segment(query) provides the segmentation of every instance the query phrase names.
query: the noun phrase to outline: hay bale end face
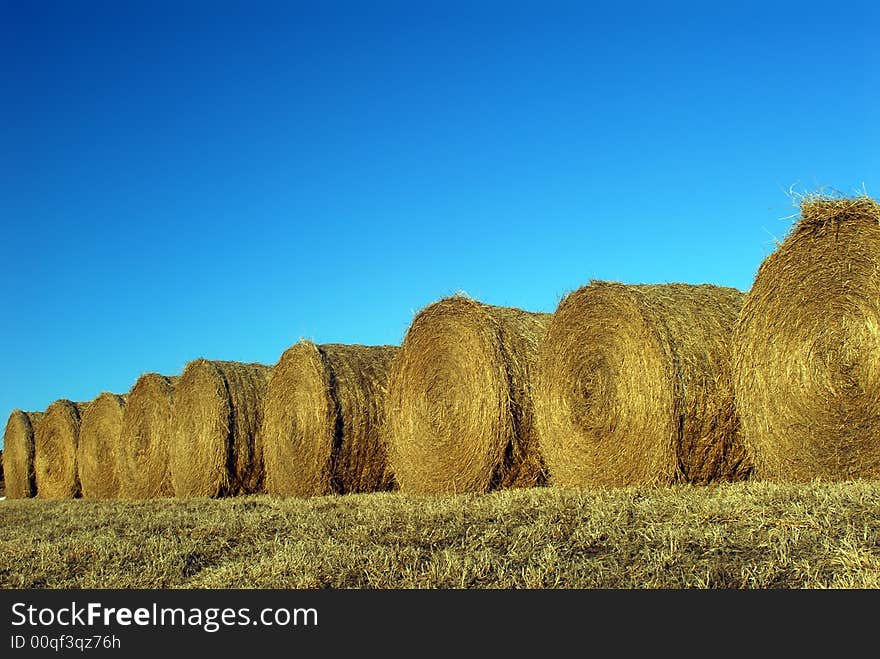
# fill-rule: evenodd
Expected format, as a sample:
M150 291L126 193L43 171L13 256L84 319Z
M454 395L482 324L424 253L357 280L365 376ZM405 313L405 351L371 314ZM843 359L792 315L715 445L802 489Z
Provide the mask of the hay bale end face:
M258 436L261 420L261 408L271 369L267 365L199 359L188 364L177 384L172 410L171 477L176 496L204 496L213 497L260 492L263 482L262 452Z
M540 354L535 390L535 401L541 447L554 484L565 486L695 483L746 478L752 468L739 438L730 371L730 343L744 294L732 288L688 284L628 285L611 282L594 282L564 297L554 315Z
M104 392L90 402L82 416L77 452L77 468L83 497L103 499L118 497L120 493L119 456L120 436L126 404L126 396Z
M26 412L19 410L15 410L9 415L4 434L3 465L3 476L7 498L27 498L36 496L36 481L34 463L34 435L35 429L43 415L37 412Z
M868 197L837 199L812 197L801 203L801 217L779 247L760 266L737 327L734 364L735 386L745 440L755 458L757 478L788 481L837 480L880 477L880 343L880 204Z
M307 496L391 490L393 483L379 431L384 418L386 388L389 368L397 348L390 346L373 346L333 344L317 345L309 341L301 341L285 351L273 370L268 386L263 413L262 442L267 493L285 496Z
M170 472L171 418L174 387L178 377L167 377L154 372L140 376L129 394L123 420L118 449L120 473L121 495L130 498L149 498L174 496Z
M389 381L384 435L393 472L401 491L420 493L484 492L500 487L527 487L543 484L545 471L534 435L531 389L531 370L551 316L512 308L491 306L459 295L434 302L416 315L392 365Z
M65 398L52 403L47 409L35 430L34 438L35 444L34 460L37 496L42 499L64 499L78 497L81 492L77 464L77 452L82 415L89 403L75 403Z

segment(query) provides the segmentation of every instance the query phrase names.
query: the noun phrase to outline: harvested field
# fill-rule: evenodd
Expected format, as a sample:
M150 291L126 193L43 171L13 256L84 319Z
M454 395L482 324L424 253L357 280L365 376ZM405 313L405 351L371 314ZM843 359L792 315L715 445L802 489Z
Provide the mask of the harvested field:
M512 308L491 306L459 295L435 302L415 315L391 369L384 435L394 475L401 490L413 493L445 493L484 492L503 487L528 487L544 483L545 472L535 436L531 387L532 367L551 316Z
M380 432L384 417L388 372L397 347L329 344L319 346L309 341L301 341L285 351L273 370L265 397L261 436L267 493L285 496L306 496L381 491L391 489L393 482Z
M877 530L880 489L879 481L855 481L837 484L784 484L753 482L696 487L596 489L556 488L509 489L484 495L417 496L394 493L280 499L264 496L211 499L128 501L66 501L8 500L0 503L0 588L11 588L643 588L880 588L880 535Z

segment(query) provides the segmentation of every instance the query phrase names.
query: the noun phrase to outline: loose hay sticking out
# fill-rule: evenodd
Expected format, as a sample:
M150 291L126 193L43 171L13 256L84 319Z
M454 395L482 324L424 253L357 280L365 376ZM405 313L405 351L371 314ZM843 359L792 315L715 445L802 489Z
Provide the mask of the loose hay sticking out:
M534 435L530 377L532 367L551 316L510 308L491 306L457 295L431 304L416 316L393 363L390 378L384 435L394 475L402 491L421 493L484 492L497 487L532 486L544 483L544 470Z
M734 367L735 384L745 440L754 455L758 478L797 481L880 477L880 275L880 204L870 198L834 199L811 197L801 203L801 218L778 249L761 264L737 326Z
M37 426L34 433L35 447L34 462L38 497L44 499L60 499L73 498L80 495L80 486L77 464L77 450L82 416L89 403L75 403L65 398L52 403L47 409Z
M5 482L6 498L28 498L36 495L36 483L34 465L34 431L43 415L42 413L14 410L8 419L4 434L3 465L3 475Z
M262 452L258 436L261 419L261 407L271 369L266 365L198 359L188 364L176 387L172 413L171 473L174 490L178 496L222 496L259 492L263 483Z
M147 373L140 377L130 392L125 410L119 443L119 463L122 496L133 498L147 498L173 496L174 492L171 481L170 460L172 403L175 383L180 378L163 376L156 373Z
M384 416L386 389L389 367L397 348L390 346L371 346L328 344L318 346L309 341L301 341L287 350L273 369L265 400L262 436L267 492L279 495L303 496L388 490L394 485L379 432Z
M680 284L630 285L608 282L593 282L563 298L554 315L539 357L534 398L541 446L553 483L565 486L694 483L745 478L751 468L738 433L730 371L730 342L744 294L734 289Z
M119 467L119 452L120 436L127 397L105 392L101 394L92 401L82 415L77 454L78 473L83 497L105 499L119 497L120 490Z

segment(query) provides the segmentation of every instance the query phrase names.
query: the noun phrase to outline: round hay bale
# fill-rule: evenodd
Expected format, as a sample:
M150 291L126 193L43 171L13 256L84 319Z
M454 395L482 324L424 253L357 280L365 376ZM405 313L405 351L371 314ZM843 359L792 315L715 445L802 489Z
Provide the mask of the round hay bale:
M174 496L170 469L171 419L174 388L179 378L163 376L157 373L146 373L139 378L129 393L120 434L118 447L121 488L121 495L130 498L150 498Z
M460 295L434 302L416 315L393 363L389 380L384 436L394 477L402 491L420 493L484 492L500 487L526 487L544 484L544 470L534 435L530 377L533 364L551 316L513 308L490 306Z
M43 415L42 413L14 410L9 417L4 431L3 472L6 498L27 498L36 496L36 483L34 465L34 435L35 429Z
M82 416L77 452L77 464L82 496L86 498L108 499L118 497L120 493L119 462L119 452L120 436L126 403L126 396L103 392L90 403Z
M49 406L35 429L34 438L35 446L34 461L37 495L40 499L64 499L78 497L81 491L77 463L77 450L82 416L89 403L75 403L65 398L54 402Z
M754 456L757 478L788 481L837 480L880 477L880 266L880 204L871 198L833 199L814 197L802 201L799 220L779 247L761 265L746 300L735 336L734 381L745 440Z
M258 435L261 419L261 407L271 369L266 365L198 359L187 365L176 387L173 404L170 461L172 482L176 496L206 496L213 497L260 492L263 479L262 453Z
M746 478L751 467L739 438L730 371L730 343L744 294L737 290L707 285L668 284L652 285L627 285L610 282L592 282L565 297L556 310L539 357L534 394L540 444L553 484L565 486L598 485L602 486L657 485L681 482L695 483Z
M329 344L319 346L304 340L287 349L274 367L269 381L263 411L262 441L266 491L271 494L286 496L307 496L391 490L393 481L379 433L384 417L386 388L390 365L397 347Z

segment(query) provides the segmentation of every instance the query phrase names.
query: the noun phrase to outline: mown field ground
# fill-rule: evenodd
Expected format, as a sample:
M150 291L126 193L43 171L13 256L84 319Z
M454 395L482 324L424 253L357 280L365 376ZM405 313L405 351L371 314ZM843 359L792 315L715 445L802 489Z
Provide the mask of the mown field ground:
M754 482L705 488L586 490L547 488L445 497L415 497L395 493L326 497L304 500L253 496L218 500L74 501L7 500L0 502L0 585L4 588L421 588L880 588L880 481L855 481L838 484L786 485Z

